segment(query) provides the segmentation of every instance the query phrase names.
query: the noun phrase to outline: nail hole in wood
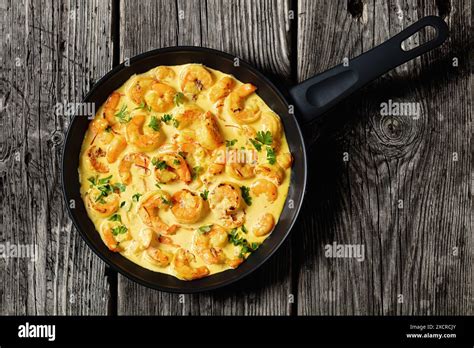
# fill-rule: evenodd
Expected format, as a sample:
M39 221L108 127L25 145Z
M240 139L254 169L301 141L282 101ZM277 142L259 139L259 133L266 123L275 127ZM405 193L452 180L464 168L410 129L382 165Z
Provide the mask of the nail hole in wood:
M349 13L350 13L353 18L358 19L362 16L364 4L362 0L348 0L347 7Z
M450 14L452 8L450 0L436 0L436 5L438 9L438 13L440 17L445 18Z

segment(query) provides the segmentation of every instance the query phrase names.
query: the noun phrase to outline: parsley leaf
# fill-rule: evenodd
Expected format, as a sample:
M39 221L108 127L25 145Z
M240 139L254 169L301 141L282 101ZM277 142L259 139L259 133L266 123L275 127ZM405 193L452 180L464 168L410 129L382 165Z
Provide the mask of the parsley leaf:
M155 131L159 131L160 127L160 122L156 116L151 116L150 123L149 121L148 127L154 130Z
M126 189L126 185L125 185L122 183L115 183L117 184L113 184L112 186L114 190L119 190L117 191L124 192Z
M134 109L135 110L141 109L144 110L148 110L146 111L151 112L151 107L146 105L147 104L143 101L142 101L139 106Z
M178 92L174 97L173 102L174 100L175 105L178 106L181 104L183 104L184 100L184 94L180 92Z
M121 225L121 226L116 227L112 229L112 233L114 236L118 236L117 235L126 233L128 230L125 226Z
M192 180L194 180L202 173L203 169L203 167L199 166L197 166L192 168Z
M236 246L240 246L240 253L239 257L242 258L247 254L256 251L260 245L259 243L254 242L250 244L245 238L239 235L237 228L235 228L230 231L228 238L229 242L230 243Z
M201 193L200 194L201 198L206 201L208 198L209 191L206 189Z
M110 184L106 184L106 185L99 186L97 187L100 192L105 194L106 195L107 195L112 192L112 186L111 188Z
M242 232L246 234L248 233L248 231L246 227L244 226L246 225L242 225L241 228Z
M128 123L131 119L131 117L128 111L127 112L127 107L124 103L121 108L115 115L119 120L120 123Z
M198 228L199 232L202 234L210 232L211 229L213 225L209 225L205 226L202 226Z
M92 177L88 179L91 183L92 185L97 187L97 189L100 193L96 199L96 202L100 202L101 204L105 204L105 202L103 198L108 196L113 190L113 187L109 184L110 180L113 176L111 175L105 178L97 179L97 177L93 178Z
M174 159L173 162L175 165L180 165L181 163L181 161L177 159Z
M256 140L265 145L271 145L273 141L272 135L270 131L262 132L264 131L261 131L257 132Z
M266 149L267 155L267 161L272 165L274 165L276 162L276 154L274 150L274 149L269 146L268 145Z
M232 147L237 141L237 139L234 139L230 140L225 140L226 147Z
M250 248L251 246L252 251L256 251L260 246L260 244L256 242L252 242L254 243L251 243Z
M174 127L177 128L179 127L179 121L174 118L171 114L165 114L161 117L161 121L168 125L169 125L169 122L172 121Z
M161 117L161 121L167 124L169 124L167 123L173 119L173 116L170 114L165 114Z
M237 246L241 244L241 240L238 235L237 230L237 228L235 228L231 230L228 237L230 243Z
M121 217L121 215L117 214L112 215L108 220L111 221L113 221L122 222Z
M132 197L132 200L136 202L138 202L140 198L140 197L143 195L139 193L135 193Z
M120 208L124 207L126 203L127 202L123 201L120 203Z
M240 187L241 191L242 197L245 202L248 206L251 206L252 204L252 198L250 195L250 191L249 187L243 186Z
M164 204L170 205L171 207L172 203L172 202L168 200L163 196L160 197L160 198Z
M156 158L153 158L151 162L157 169L163 170L167 168L167 166L166 162L161 160L157 160Z
M100 202L102 204L106 203L105 202L103 199L103 198L108 196L113 190L110 184L105 184L107 185L98 186L97 188L100 192L99 196L97 197L96 202Z
M273 139L272 135L270 131L258 131L255 139L249 139L249 140L256 149L256 150L260 152L262 148L262 145L272 145L273 141Z
M98 180L98 185L103 185L108 184L110 180L112 177L112 175L109 176Z
M262 146L261 143L260 144L257 140L253 139L249 139L249 141L250 141L257 151L261 151Z
M95 186L96 185L97 177L90 177L87 179L91 184L91 186Z

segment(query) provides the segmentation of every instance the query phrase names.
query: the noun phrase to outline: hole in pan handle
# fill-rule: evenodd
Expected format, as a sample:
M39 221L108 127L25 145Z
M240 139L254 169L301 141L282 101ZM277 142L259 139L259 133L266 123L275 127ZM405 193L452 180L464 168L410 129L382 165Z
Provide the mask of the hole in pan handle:
M439 16L427 16L418 21L385 42L351 60L346 64L338 65L299 84L290 89L290 93L304 122L310 122L342 100L371 81L398 66L425 53L442 44L448 36L448 28L446 24ZM402 49L402 42L425 27L433 27L436 33L434 38L408 51Z

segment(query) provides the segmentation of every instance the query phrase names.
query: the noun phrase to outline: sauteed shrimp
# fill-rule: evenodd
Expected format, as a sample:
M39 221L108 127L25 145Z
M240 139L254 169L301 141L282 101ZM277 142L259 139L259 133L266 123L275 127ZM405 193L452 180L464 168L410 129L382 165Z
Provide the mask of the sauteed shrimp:
M111 93L97 112L86 132L81 150L79 170L81 193L88 213L108 252L117 253L144 268L176 277L184 281L191 281L236 268L258 251L258 247L272 233L284 208L290 182L293 159L285 135L285 130L279 116L257 94L257 86L200 64L186 64L174 66L157 66L148 71L134 75L120 87Z

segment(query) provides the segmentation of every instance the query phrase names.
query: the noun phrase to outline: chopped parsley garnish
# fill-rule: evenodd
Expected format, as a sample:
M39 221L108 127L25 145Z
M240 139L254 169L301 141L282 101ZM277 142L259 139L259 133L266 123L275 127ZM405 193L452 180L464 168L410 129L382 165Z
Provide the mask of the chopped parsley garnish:
M183 104L184 100L184 94L180 92L178 92L174 97L174 103L177 107L178 106L181 104Z
M254 242L250 244L246 243L248 244L242 245L241 251L239 256L242 257L246 254L250 252L250 253L256 251L260 245L259 243Z
M239 257L242 258L247 254L256 251L260 245L260 244L255 242L251 243L248 242L244 237L239 235L237 228L235 228L230 231L230 233L228 237L230 243L236 246L240 246L241 248Z
M249 141L250 141L257 151L261 151L262 146L261 143L260 144L257 140L253 139L249 139Z
M246 234L248 233L248 231L246 227L244 226L246 225L242 225L241 228L242 232Z
M170 114L165 114L161 117L161 121L167 124L173 119L173 116Z
M268 145L266 149L267 155L267 161L272 165L274 165L276 162L276 154L274 150L274 149L269 146Z
M203 234L206 233L210 232L211 229L213 225L208 225L206 226L202 226L198 228L199 232Z
M153 158L151 162L157 169L163 170L167 168L167 166L166 162L161 160L157 160L156 158Z
M243 186L240 187L241 191L242 197L245 202L248 206L251 206L252 204L252 198L250 195L250 191L249 187Z
M242 240L242 238L238 236L237 228L235 228L231 230L228 237L230 243L237 246L241 244Z
M112 177L112 175L109 176L104 178L98 178L97 176L93 177L89 177L88 180L91 184L92 187L96 187L100 193L96 199L96 202L100 202L102 204L106 203L103 198L107 196L114 191L124 192L127 186L121 183L110 184L110 180Z
M157 188L161 189L161 186L157 183L155 183L155 185Z
M142 101L139 106L134 109L134 110L143 109L141 110L146 110L150 112L151 112L151 107L146 105L147 104L143 101Z
M273 141L271 132L270 131L262 132L264 131L261 131L257 132L256 140L265 145L271 145Z
M161 121L168 125L169 125L169 122L172 121L174 127L177 128L179 127L179 121L174 118L171 114L165 114L161 117Z
M208 198L209 191L206 189L201 193L200 194L201 198L206 201Z
M108 196L116 188L114 185L110 185L110 180L112 177L112 175L109 176L104 178L98 179L98 177L92 177L88 178L88 180L91 184L91 186L96 187L99 192L100 190L100 193L96 199L96 202L101 202L99 203L104 204L105 202L103 198Z
M97 197L96 200L96 202L100 202L101 204L105 204L104 196L105 197L107 197L112 190L110 187L110 185L104 185L106 186L99 187L100 193Z
M139 193L135 193L132 197L132 200L136 202L138 202L140 198L140 197L143 195Z
M126 203L127 202L123 201L120 203L120 208L124 207Z
M127 112L127 107L124 103L121 108L115 115L119 120L120 123L128 123L131 119L131 117L128 111Z
M237 139L234 139L230 140L225 140L226 147L231 147L237 143Z
M180 165L181 163L181 161L177 159L174 159L173 162L175 165Z
M256 149L257 151L261 151L262 147L262 145L268 145L268 146L272 145L273 141L273 139L272 135L270 131L258 131L255 139L249 139L249 140Z
M172 202L168 200L163 196L160 197L160 198L164 204L170 205L171 207L172 203Z
M179 155L185 159L186 159L186 155L185 152L179 151L181 152L178 152Z
M112 192L112 189L110 185L108 184L106 185L98 186L98 190L102 193L104 193L105 196Z
M192 180L194 180L202 173L203 169L203 167L199 166L197 166L192 168Z
M121 215L117 214L112 215L108 220L111 221L122 222L121 217Z
M97 177L90 177L87 179L91 184L91 186L95 186L96 184Z
M117 184L113 184L112 186L114 190L119 190L117 191L124 192L126 189L126 185L125 185L122 183L115 183Z
M118 236L117 235L126 233L128 231L127 227L126 227L122 225L117 227L116 227L112 229L112 233L114 236Z
M98 185L103 185L108 184L110 180L112 177L112 175L109 176L104 178L99 179L98 181Z
M149 121L148 127L154 130L155 131L159 131L160 127L160 122L156 116L151 116L150 123Z

